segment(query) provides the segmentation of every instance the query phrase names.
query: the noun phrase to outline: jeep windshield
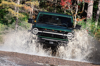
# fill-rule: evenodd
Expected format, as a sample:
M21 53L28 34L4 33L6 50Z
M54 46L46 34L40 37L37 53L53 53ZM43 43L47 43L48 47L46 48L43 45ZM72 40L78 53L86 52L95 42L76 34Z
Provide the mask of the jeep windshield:
M71 23L71 18L59 16L53 15L41 14L40 13L39 18L37 22L38 23L47 24L60 26L64 27L68 27L68 28L73 26L73 23Z

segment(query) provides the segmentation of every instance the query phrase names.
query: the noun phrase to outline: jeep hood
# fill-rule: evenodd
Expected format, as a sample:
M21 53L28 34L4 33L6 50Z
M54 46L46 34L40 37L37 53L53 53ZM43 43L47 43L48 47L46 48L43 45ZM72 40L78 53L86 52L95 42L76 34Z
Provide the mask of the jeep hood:
M41 28L49 29L62 31L71 32L72 32L73 29L69 29L65 27L55 25L43 24L38 24L37 22L36 27Z

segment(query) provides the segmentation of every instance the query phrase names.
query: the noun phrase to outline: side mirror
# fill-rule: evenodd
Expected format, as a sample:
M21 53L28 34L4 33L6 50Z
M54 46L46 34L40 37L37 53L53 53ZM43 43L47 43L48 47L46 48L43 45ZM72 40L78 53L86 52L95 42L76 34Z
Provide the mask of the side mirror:
M28 23L34 23L34 20L30 18L28 19Z

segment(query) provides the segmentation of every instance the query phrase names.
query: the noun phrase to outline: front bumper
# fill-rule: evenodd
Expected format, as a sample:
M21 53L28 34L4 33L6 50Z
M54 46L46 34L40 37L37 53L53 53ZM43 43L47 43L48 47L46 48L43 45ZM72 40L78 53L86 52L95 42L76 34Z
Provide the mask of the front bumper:
M66 41L62 40L58 40L53 38L54 39L46 38L38 37L39 42L43 44L52 46L56 46L62 43L67 44L68 42L67 38Z
M70 32L61 31L61 32L56 30L52 31L51 29L46 29L46 30L42 28L40 29L41 28L37 28L39 29L37 34L36 34L38 37L40 43L46 44L50 45L48 44L53 45L57 45L62 43L66 43L67 45L68 41L68 35L69 37L68 33ZM34 33L33 32L33 34L34 34Z

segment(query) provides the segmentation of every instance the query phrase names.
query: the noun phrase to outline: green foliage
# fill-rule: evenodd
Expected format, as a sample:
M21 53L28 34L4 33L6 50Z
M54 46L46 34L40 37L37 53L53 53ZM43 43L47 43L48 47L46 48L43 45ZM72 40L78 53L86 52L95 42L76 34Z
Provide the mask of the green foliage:
M90 20L87 20L87 22L82 21L77 24L82 25L82 28L87 30L90 35L96 37L98 39L100 39L100 27L99 25L96 29L95 26L95 20L94 22Z
M96 15L98 7L98 2L96 1L94 1L93 10L93 19L97 18L96 17Z
M6 29L8 27L5 25L0 23L0 33Z
M16 17L10 14L7 10L7 8L11 8L9 7L11 6L3 8L1 5L0 10L0 32L5 30L6 29L10 28L14 29L15 28L15 24L16 18L15 20ZM94 36L98 38L100 38L100 26L99 27L98 25L96 29L95 26L95 20L98 7L98 1L94 1L93 12L92 22L91 20L89 20L86 22L82 21L78 23L83 26L81 27L84 28L88 30L90 35ZM40 5L39 3L40 7L40 8L44 9L46 11L50 12L54 12L55 8L56 10L56 12L59 13L65 14L72 15L71 11L67 9L66 12L67 13L64 13L64 9L62 9L62 7L59 2L58 4L57 2L56 7L54 3L49 3L45 0L40 0ZM24 15L26 16L22 18L19 18L18 23L18 25L25 28L26 29L30 28L31 24L29 24L27 23L29 16L30 15L25 12L27 11L23 12L25 13L19 12ZM78 4L80 7L78 11L77 17L78 15L80 18L81 13L79 13L83 10L82 9L83 6L82 6L84 2ZM21 12L21 8L23 10L21 7L22 7L22 5L18 5L20 6L16 5L20 8L20 10ZM98 21L99 23L99 25L100 25L100 17ZM31 2L28 0L30 2L27 2L27 4L30 4ZM0 0L0 4L1 2L3 0ZM14 9L14 5L13 8L11 9ZM73 12L75 13L74 9ZM27 0L25 1L26 3ZM8 0L4 0L6 1ZM37 0L33 0L35 1ZM27 8L28 10L28 7Z
M0 4L1 2L3 0L0 0Z
M23 18L20 18L19 21L19 26L20 26L26 29L29 29L31 24L28 23L28 21L29 15L28 15L24 13L22 14L27 15Z
M57 2L55 6L55 3L51 2L47 2L46 0L40 0L40 4L39 7L44 9L48 11L49 12L54 12L56 9L56 13L64 13L62 8L61 10L61 7L63 7L59 4Z
M25 23L24 26L23 26L23 24L25 22L28 20L29 17L28 14L27 14L25 12L24 13L21 13L20 14L18 13L18 15L16 16L17 12L16 13L14 12L14 7L15 7L15 5L19 7L24 5L16 5L16 3L13 2L8 2L8 0L6 0L6 1L2 2L4 4L6 5L0 6L0 32L5 30L5 29L12 28L13 29L15 28L16 17L19 17L22 14L26 16L22 18L21 17L19 18L18 23L19 23L19 26L27 27L27 24ZM6 4L10 5L11 3L13 6L9 6L8 8ZM1 4L1 0L0 0L0 4ZM23 23L21 23L23 21ZM2 7L5 6L5 7ZM11 10L11 9L13 9ZM8 11L10 11L8 12ZM11 12L9 13L9 12ZM21 9L21 8L20 8ZM18 16L19 15L19 16Z
M27 23L29 22L21 21L23 22L19 23L19 26L23 27L25 29L31 29L30 26L31 28L31 24Z
M7 13L8 12L4 9L0 9L0 23L5 24L7 24L6 19L5 21L4 17Z

